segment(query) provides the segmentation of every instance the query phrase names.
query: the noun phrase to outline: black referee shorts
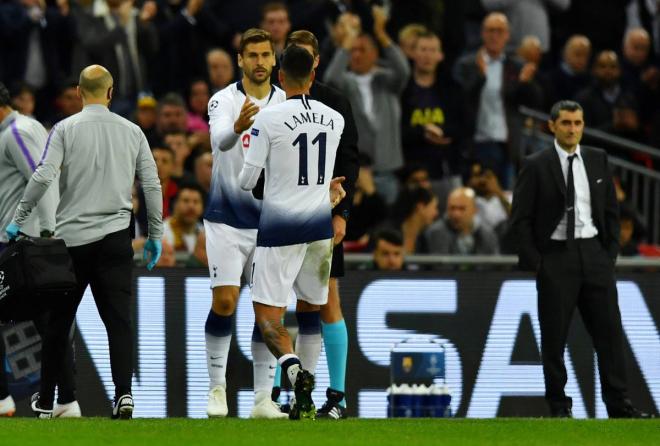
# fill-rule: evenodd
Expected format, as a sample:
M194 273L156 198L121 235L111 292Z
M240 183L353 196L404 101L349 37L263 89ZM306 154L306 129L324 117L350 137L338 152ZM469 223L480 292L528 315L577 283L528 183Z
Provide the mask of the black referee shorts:
M340 243L334 247L333 252L331 268L330 273L330 277L333 278L344 277L345 273L344 268L344 254L343 245L344 244Z

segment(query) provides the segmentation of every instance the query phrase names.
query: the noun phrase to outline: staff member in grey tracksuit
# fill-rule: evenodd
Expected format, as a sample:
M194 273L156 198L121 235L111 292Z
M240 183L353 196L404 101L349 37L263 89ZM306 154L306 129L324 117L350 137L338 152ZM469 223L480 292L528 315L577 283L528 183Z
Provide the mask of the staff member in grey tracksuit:
M11 224L5 229L10 239L15 237L35 206L59 172L60 200L56 217L56 235L65 241L73 261L78 287L73 296L62 300L52 312L43 345L41 390L39 396L33 399L32 408L38 416L48 418L52 416L54 386L66 342L66 336L86 287L90 285L99 313L108 333L112 374L116 389L112 418L131 418L133 410L131 384L133 368L133 337L130 320L133 252L129 232L130 219L132 211L131 190L136 173L140 179L146 200L149 225L149 238L145 246L145 257L150 256L149 269L154 267L161 253L162 219L162 194L155 163L145 136L137 125L109 111L108 106L112 96L113 82L111 74L100 65L91 65L81 72L78 89L84 107L82 111L56 124L49 135L41 162L29 181Z

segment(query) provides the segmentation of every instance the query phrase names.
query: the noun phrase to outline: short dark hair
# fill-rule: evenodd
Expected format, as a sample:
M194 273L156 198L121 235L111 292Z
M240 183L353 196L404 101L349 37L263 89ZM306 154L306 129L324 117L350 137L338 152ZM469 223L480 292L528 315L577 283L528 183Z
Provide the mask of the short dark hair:
M15 98L20 95L24 93L28 93L34 96L36 91L26 83L22 81L17 82L13 83L9 89L12 98Z
M242 55L247 45L253 43L269 42L274 53L274 46L271 34L267 31L262 29L256 28L250 28L244 32L241 36L238 53Z
M1 82L0 83L0 107L7 107L7 106L11 107L12 102L11 101L11 96L8 90L5 85Z
M186 104L184 99L180 94L171 92L162 97L158 102L158 109L159 111L166 105L179 107L186 108Z
M403 246L403 237L400 231L395 229L388 228L377 231L374 235L374 245L373 243L374 250L377 246L379 241L383 240L387 242L396 246Z
M289 34L286 40L285 48L294 45L308 45L313 48L313 52L315 57L319 55L319 45L318 40L315 35L311 32L307 30L298 30Z
M167 152L172 156L172 158L173 162L176 158L176 156L174 150L170 147L164 144L159 144L152 147L151 146L151 151L159 150Z
M400 224L413 214L418 204L428 205L435 197L433 191L420 187L415 187L411 188L406 188L402 189L397 199L392 208L391 212L393 221Z
M560 100L553 105L550 112L550 119L555 122L559 116L561 111L567 111L572 112L579 111L583 111L582 106L578 103L574 101L570 100Z
M281 57L281 69L285 74L286 78L291 82L301 85L308 79L313 69L314 59L312 55L306 50L296 45L291 45L284 50Z
M199 193L202 200L203 202L204 196L204 192L202 188L196 183L189 182L185 182L185 183L180 184L176 193L174 197L174 201L176 201L180 195L184 190L190 190L195 191Z

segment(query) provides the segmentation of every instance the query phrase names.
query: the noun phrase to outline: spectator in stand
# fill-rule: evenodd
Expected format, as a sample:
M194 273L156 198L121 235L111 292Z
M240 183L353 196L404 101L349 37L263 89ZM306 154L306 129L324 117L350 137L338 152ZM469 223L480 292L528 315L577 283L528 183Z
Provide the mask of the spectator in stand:
M204 212L202 192L198 185L188 184L183 184L179 189L174 199L174 207L172 215L168 218L164 220L164 226L163 241L166 241L173 246L175 252L186 252L190 254L194 252L199 233L203 231L203 227L199 221Z
M205 209L208 202L208 197L210 190L213 158L211 152L203 152L194 159L194 169L195 181L201 188L203 192L203 199Z
M157 114L156 127L158 135L162 138L166 133L175 132L187 132L188 119L186 105L181 95L174 93L169 93L161 98L158 103Z
M402 51L410 62L414 61L414 56L416 44L419 37L424 34L426 34L430 31L423 25L418 23L411 23L401 28L397 36L398 44Z
M542 52L545 53L550 49L551 39L551 32L549 16L550 8L556 11L565 11L571 6L571 0L481 0L484 7L487 11L498 11L505 14L510 19L512 33L510 43L510 49L516 49L521 44L525 36L533 35L539 39Z
M648 34L650 38L652 51L651 52L653 60L660 61L660 2L655 0L628 1L627 12L627 23L628 29L637 28L643 28Z
M402 190L392 210L391 226L400 230L403 235L403 243L405 254L428 253L429 251L427 241L424 235L425 231L435 220L439 216L438 205L438 199L430 190L422 188L415 188Z
M161 183L161 188L163 195L163 218L166 218L170 216L172 211L172 203L178 191L178 186L172 177L175 164L175 154L173 150L166 146L158 146L152 147L152 151L157 168L159 179ZM145 205L139 208L144 209Z
M361 152L370 156L374 161L374 180L378 190L388 202L393 202L397 193L397 181L394 172L403 165L401 142L401 107L399 97L407 83L410 71L405 55L401 51L391 40L385 29L388 20L383 9L375 6L372 10L374 21L374 36L383 49L387 67L378 67L377 63L379 52L376 43L371 36L364 33L356 36L354 30L346 34L341 47L337 49L325 72L324 81L344 92L350 100L359 134L358 146Z
M436 179L461 174L461 155L462 131L466 118L462 90L452 78L450 73L441 66L444 57L441 41L437 35L428 31L418 35L416 45L412 51L413 71L411 78L402 96L402 142L406 164L421 164L427 166L432 179Z
M188 134L188 143L193 150L200 148L204 150L210 149L210 133L206 130L190 131L188 127L188 113L185 102L182 96L176 93L169 93L160 99L158 103L156 127L157 131L157 136L162 139L165 134L173 132L184 132Z
M565 99L573 100L579 91L589 86L591 79L589 72L589 64L591 56L591 44L588 38L583 35L574 35L569 38L564 47L561 62L551 70L544 84L546 93L545 101L548 107L560 100Z
M422 164L416 164L413 163L405 165L399 172L399 174L403 188L407 189L424 188L428 190L432 190L432 185L430 175L428 169Z
M638 102L634 92L626 88L621 82L621 69L618 56L614 51L606 50L597 54L594 64L593 71L594 83L577 94L576 99L583 107L585 123L587 126L629 137L636 138L640 131L639 108Z
M134 7L134 0L105 0L107 7L102 13L95 15L81 11L76 15L80 44L87 59L105 66L113 75L116 80L110 110L126 117L130 116L134 110L138 93L147 89L150 85L150 75L156 76L148 71L158 51L159 46L157 29L152 21L158 11L154 0L144 2L140 10Z
M234 63L229 53L222 49L218 48L214 48L208 52L206 57L208 78L210 82L211 94L221 90L234 81L235 81L235 70Z
M19 84L14 85L11 91L11 98L14 109L23 115L34 118L35 102L36 101L34 91L29 85L23 82L17 83Z
M77 92L77 81L70 81L61 87L55 99L55 113L43 124L47 127L51 127L60 121L81 111L82 109L82 101Z
M627 31L625 35L622 50L623 57L621 62L622 68L622 81L626 86L631 87L637 90L641 90L643 86L653 91L657 91L660 78L660 70L652 63L651 54L651 42L649 34L642 28L632 28Z
M134 122L142 129L151 147L155 144L158 137L156 128L157 114L157 110L158 104L155 98L149 93L141 93L138 97L136 108Z
M285 47L286 43L286 39L291 29L291 24L289 16L289 12L285 2L275 2L266 3L262 9L261 14L261 28L267 31L271 34L276 55L278 59Z
M187 137L184 132L172 132L165 135L163 141L166 146L172 149L175 155L174 160L174 164L172 173L172 177L178 184L194 182L195 180L191 169L192 159L189 158L193 150L188 143Z
M468 182L468 186L476 192L475 201L477 212L483 222L491 228L495 229L499 233L497 229L507 222L511 212L511 204L510 199L503 190L495 174L492 169L475 162L472 167L471 172L471 176Z
M517 110L519 105L538 106L541 101L541 93L534 80L537 68L533 63L524 64L505 52L506 45L509 40L509 25L506 15L499 13L491 13L484 20L482 26L482 37L483 45L477 53L468 54L460 58L454 68L454 78L466 91L469 116L468 122L476 124L473 130L473 156L478 160L493 166L503 186L508 188L512 173L511 157L517 155L519 118Z
M516 49L516 53L521 60L525 63L531 63L537 66L537 70L540 65L543 55L541 44L540 40L536 36L530 35L524 37L521 42L519 47Z
M400 232L396 230L385 229L377 232L374 236L374 245L372 269L382 271L401 271L404 267L404 258L405 256L403 244L403 238Z
M648 124L654 114L660 110L660 70L651 58L651 51L652 47L649 34L642 28L632 28L627 31L624 38L621 63L622 71L621 83L626 89L634 92L639 101L640 111L640 117L644 125Z
M355 192L353 198L353 205L350 218L347 223L345 240L348 242L356 242L355 249L359 250L365 248L369 241L369 235L373 229L383 222L389 212L384 200L377 191L373 176L370 158L366 155L360 153L360 168L358 178L355 185Z
M437 254L470 255L499 254L498 239L494 231L481 220L477 213L474 190L467 188L457 188L448 195L447 208L445 217L435 222L426 233L426 239L430 253Z
M197 79L190 84L188 98L188 104L189 108L187 126L188 131L192 133L197 132L204 132L208 133L209 129L207 109L210 96L209 87L205 80Z
M286 45L286 39L291 29L291 24L289 16L289 10L284 2L275 1L266 3L261 10L261 19L260 28L268 31L271 35L276 57L276 64L271 74L271 84L275 85L279 85L278 73L279 71L279 59Z

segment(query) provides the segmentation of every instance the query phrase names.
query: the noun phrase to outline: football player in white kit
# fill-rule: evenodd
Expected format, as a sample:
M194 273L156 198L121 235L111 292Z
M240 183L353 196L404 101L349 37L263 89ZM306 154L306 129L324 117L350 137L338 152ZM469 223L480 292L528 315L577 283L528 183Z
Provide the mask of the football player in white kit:
M333 231L331 211L331 181L337 149L344 127L344 119L340 113L309 97L306 93L314 79L313 56L303 48L292 45L282 54L279 80L287 95L286 101L263 110L257 116L251 131L250 146L239 178L240 186L247 190L254 188L262 171L265 170L265 181L253 268L251 290L256 322L261 330L264 340L279 362L294 388L295 400L289 415L290 419L314 418L316 411L311 396L314 385L314 376L302 367L300 360L295 354L291 340L281 321L293 288L298 299L317 306L326 304L328 296L328 286L333 248Z
M213 170L209 202L204 219L213 301L205 326L207 360L210 382L207 410L208 417L225 417L228 412L226 397L226 369L233 328L233 317L239 296L242 273L249 280L256 241L261 202L239 187L238 178L250 140L253 121L259 110L284 101L284 91L270 84L270 76L276 61L270 33L260 29L248 29L242 36L238 54L238 63L243 72L242 79L218 92L210 99L208 107L213 158ZM251 416L255 418L287 418L270 399L276 360L264 343L256 323L252 343L255 401Z

